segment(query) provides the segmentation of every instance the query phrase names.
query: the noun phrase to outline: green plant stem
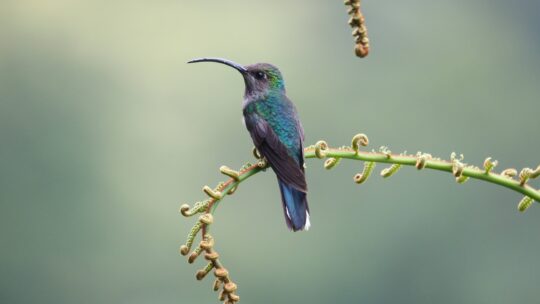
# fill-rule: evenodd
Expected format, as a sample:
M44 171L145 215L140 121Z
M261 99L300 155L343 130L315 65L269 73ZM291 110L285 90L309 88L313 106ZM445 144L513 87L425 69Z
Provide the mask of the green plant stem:
M330 148L324 151L326 158L337 158L391 164L400 164L404 166L415 166L417 161L417 157L412 155L390 155L374 152L368 152L360 151L357 153L350 149L338 149ZM508 188L531 198L540 203L540 192L527 184L522 186L519 181L512 178L491 172L486 174L485 170L474 167L465 167L463 171L462 175L473 179L481 180ZM216 201L209 212L213 213L221 200L227 195L228 191L240 184L252 176L264 170L256 165L254 165L241 172L237 181L231 180L228 181L222 191L223 195L222 199ZM436 159L426 160L425 169L430 169L452 173L452 162ZM317 158L314 148L310 147L305 149L305 159Z
M232 189L236 187L241 183L250 177L264 170L264 169L256 165L254 165L243 171L241 172L237 181L231 179L225 183L225 185L222 189L221 191L223 195L223 196L220 200L216 200L212 205L213 206L209 209L210 213L213 213L221 201L225 196L230 195L229 192Z
M390 158L386 155L382 153L366 152L361 151L357 154L351 150L329 149L325 151L327 157L366 161L370 161L378 163L399 164L407 166L416 166L417 156L397 155L391 155ZM491 172L487 175L484 170L470 167L465 167L463 171L462 175L475 179L481 180L502 186L508 188L532 198L536 201L540 203L540 192L527 184L523 186L517 180ZM447 161L434 159L426 161L425 168L441 171L452 172L452 163ZM305 154L305 158L317 158L313 149L306 149Z

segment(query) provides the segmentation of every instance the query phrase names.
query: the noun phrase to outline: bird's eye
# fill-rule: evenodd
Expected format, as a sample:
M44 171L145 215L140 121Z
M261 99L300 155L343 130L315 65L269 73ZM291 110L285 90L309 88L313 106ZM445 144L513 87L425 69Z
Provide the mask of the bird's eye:
M255 78L259 80L266 79L266 74L263 72L260 71L255 73Z

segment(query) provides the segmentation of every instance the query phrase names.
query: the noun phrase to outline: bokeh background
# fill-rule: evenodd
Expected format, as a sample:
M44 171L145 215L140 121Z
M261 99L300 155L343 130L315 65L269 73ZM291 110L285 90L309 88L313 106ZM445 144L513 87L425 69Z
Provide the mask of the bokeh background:
M241 122L242 79L235 71L217 64L186 65L185 61L198 56L222 56L242 63L271 62L282 68L290 96L299 109L309 144L323 138L333 145L348 144L352 135L365 131L375 148L387 144L392 151L425 151L447 158L452 151L465 154L467 162L478 164L491 155L504 167L536 166L540 162L539 121L540 42L539 1L456 0L362 1L373 49L367 59L355 58L346 10L341 1L174 1L168 0L142 1L2 0L0 7L0 303L218 303L209 279L198 283L193 274L204 264L190 265L177 252L193 222L176 213L181 204L205 198L200 187L224 180L217 170L222 163L236 168L251 158L251 141ZM506 189L475 181L459 186L449 174L404 169L388 181L374 176L364 185L355 185L351 178L362 164L346 162L326 173L320 160L307 160L313 228L307 233L290 233L285 227L277 185L272 173L261 174L243 184L237 193L220 206L213 230L222 259L236 281L243 303L535 303L539 297L540 210L536 207L520 215L515 207L521 196Z

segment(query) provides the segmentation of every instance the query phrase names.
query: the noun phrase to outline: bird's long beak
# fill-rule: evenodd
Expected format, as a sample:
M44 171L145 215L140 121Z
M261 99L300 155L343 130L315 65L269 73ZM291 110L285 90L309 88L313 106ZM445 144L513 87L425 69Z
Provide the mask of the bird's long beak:
M188 61L188 63L209 62L215 62L227 65L237 70L243 75L247 72L246 68L239 64L229 60L220 58L199 58Z

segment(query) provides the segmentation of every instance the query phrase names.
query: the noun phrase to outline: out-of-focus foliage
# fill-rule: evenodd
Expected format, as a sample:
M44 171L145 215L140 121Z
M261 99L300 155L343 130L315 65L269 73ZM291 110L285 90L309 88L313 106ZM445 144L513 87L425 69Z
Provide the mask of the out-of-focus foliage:
M540 69L539 1L362 1L370 36L370 55L364 59L354 57L346 10L341 2L323 1L22 1L6 0L0 3L0 303L216 303L208 285L194 281L193 268L176 252L191 224L176 213L181 203L200 200L202 184L215 184L223 178L216 168L223 164L236 168L251 157L251 141L241 122L242 79L232 70L216 65L185 65L186 60L201 56L222 56L242 63L271 62L282 68L289 95L299 109L309 143L325 137L334 146L349 143L350 134L366 132L375 140L373 146L388 144L393 151L426 151L443 156L452 151L465 154L471 163L480 163L489 154L503 167L535 167L540 159L538 109ZM251 303L391 303L501 303L534 302L538 297L536 279L540 266L533 256L540 248L538 208L519 215L514 204L521 196L492 185L470 181L463 186L447 180L453 177L435 172L399 171L399 179L371 179L361 186L344 182L362 168L345 167L326 173L318 161L307 161L312 228L308 233L289 233L284 222L275 177L269 172L249 181L233 200L223 202L214 226L220 252L242 290L242 302Z

